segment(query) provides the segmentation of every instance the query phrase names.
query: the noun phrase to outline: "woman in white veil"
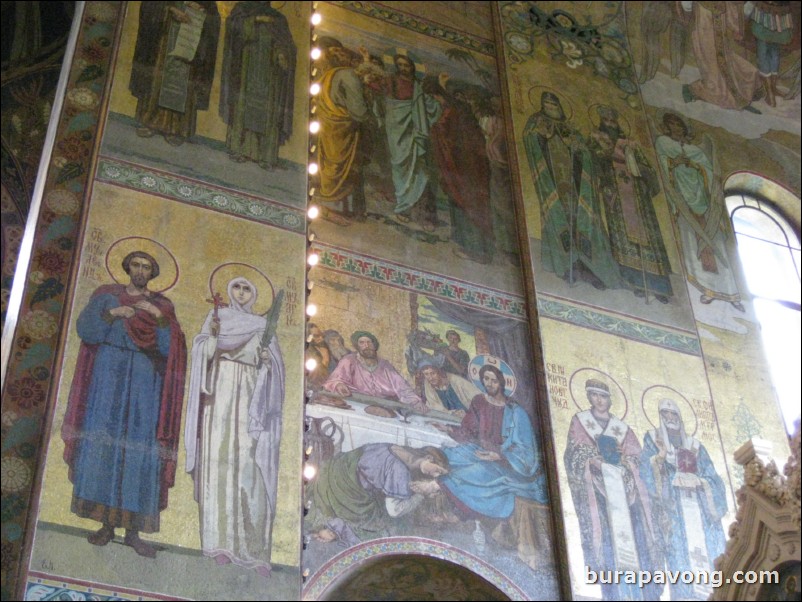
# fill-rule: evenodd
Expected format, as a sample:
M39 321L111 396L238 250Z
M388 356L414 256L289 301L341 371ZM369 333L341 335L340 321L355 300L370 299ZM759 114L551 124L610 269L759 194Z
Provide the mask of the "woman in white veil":
M229 306L210 311L200 334L193 340L189 397L185 433L187 468L195 481L195 498L199 505L201 545L204 555L214 558L218 564L232 563L252 569L269 577L272 526L275 514L279 449L285 375L282 356L275 335L264 348L261 341L268 321L252 311L259 294L255 285L245 277L236 277L227 284Z

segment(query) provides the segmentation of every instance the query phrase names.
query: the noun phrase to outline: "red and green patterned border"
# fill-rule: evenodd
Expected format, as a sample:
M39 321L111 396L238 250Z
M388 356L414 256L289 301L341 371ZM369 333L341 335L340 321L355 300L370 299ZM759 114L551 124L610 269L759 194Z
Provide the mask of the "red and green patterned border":
M18 599L25 582L21 577L26 565L27 523L35 509L34 491L50 408L59 339L69 286L70 271L76 259L77 243L90 182L92 158L103 104L102 100L111 67L116 26L124 2L88 2L81 18L80 31L57 129L57 142L52 152L34 239L32 256L5 378L2 400L2 456L0 460L0 477L2 481L2 577L0 584L2 599Z
M326 268L372 280L381 283L479 309L485 310L514 319L523 321L527 319L524 299L519 296L441 275L420 271L403 265L337 248L316 243L312 246L320 255L320 266Z

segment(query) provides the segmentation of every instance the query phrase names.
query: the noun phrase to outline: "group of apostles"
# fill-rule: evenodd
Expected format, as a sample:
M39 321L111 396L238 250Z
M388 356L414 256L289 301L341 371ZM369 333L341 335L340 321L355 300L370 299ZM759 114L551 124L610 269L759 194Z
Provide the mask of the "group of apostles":
M451 78L448 73L425 74L425 65L416 62L412 54L395 48L391 56L365 48L351 49L332 36L323 36L316 41L323 54L316 64L320 66L320 92L317 99L319 186L317 197L325 209L324 217L343 227L367 219L367 195L389 205L394 220L426 233L434 233L443 225L438 217L438 198L447 203L454 252L458 257L488 264L497 252L515 262L516 248L505 137L498 93L491 91L486 81L481 85Z
M390 362L378 356L379 340L375 335L367 331L355 331L350 338L353 349L347 347L339 331L331 329L323 331L316 323L308 323L307 328L308 334L307 359L315 359L315 368L309 372L308 383L314 389L345 397L354 392L370 396L395 400L425 412L431 409L451 412L461 417L468 409L473 398L478 392L475 385L467 378L470 356L466 350L460 347L461 337L454 329L446 333L447 344L441 342L437 347L435 355L424 355L408 350L417 383L411 385Z
M356 330L350 338L354 350L339 358L325 347L327 338L316 325L310 325L310 357L337 359L317 375L315 399L329 397L399 401L418 414L436 417L447 413L454 419L447 423L433 419L428 423L448 436L449 444L417 448L383 442L369 443L338 454L322 464L318 475L309 487L310 514L307 518L310 532L321 542L340 541L344 546L393 533L398 518L407 516L425 525L452 524L477 520L477 529L489 529L499 545L518 547L514 526L521 516L548 512L545 473L530 415L510 394L509 379L500 366L504 360L488 361L478 367L475 384L468 377L470 354L459 346L462 337L453 329L445 333L448 341L417 363L417 386L411 385L389 361L379 356L379 339L367 330Z

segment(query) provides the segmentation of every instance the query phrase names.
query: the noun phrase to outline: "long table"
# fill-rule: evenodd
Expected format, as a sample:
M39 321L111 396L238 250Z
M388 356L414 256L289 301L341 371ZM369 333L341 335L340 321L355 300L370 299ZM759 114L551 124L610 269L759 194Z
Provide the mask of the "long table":
M426 446L447 447L457 445L453 439L433 426L432 421L442 424L459 425L460 419L449 413L433 410L425 414L415 411L409 406L396 401L383 399L354 393L345 397L323 391L314 393L306 407L306 415L313 418L330 417L342 430L341 451L349 451L364 444L383 442L419 448ZM372 415L365 411L371 406L377 406L394 411L397 415L391 418ZM318 402L327 398L348 406L343 408Z

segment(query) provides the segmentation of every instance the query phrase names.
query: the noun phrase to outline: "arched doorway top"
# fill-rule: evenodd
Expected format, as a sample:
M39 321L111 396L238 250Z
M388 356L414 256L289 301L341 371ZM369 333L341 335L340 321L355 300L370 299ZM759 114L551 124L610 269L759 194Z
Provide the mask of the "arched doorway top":
M349 583L366 573L366 569L370 568L371 574L375 573L376 563L387 559L388 568L394 558L401 556L413 556L442 561L462 567L463 571L456 571L449 576L458 579L474 577L477 579L471 582L472 594L476 593L475 588L484 586L488 593L495 591L497 595L485 599L504 600L527 600L526 594L504 575L486 562L457 548L430 539L415 537L394 537L370 541L345 550L330 560L311 576L302 593L302 600L335 599L328 597L338 591L343 583ZM438 567L439 563L427 563L433 567ZM406 599L424 599L411 597Z

